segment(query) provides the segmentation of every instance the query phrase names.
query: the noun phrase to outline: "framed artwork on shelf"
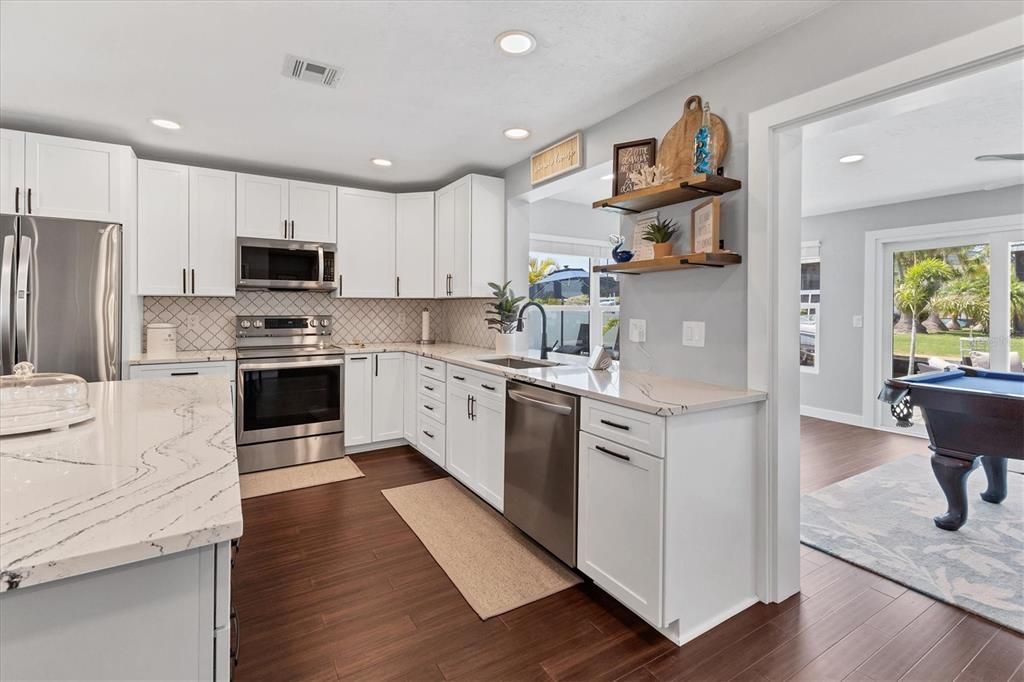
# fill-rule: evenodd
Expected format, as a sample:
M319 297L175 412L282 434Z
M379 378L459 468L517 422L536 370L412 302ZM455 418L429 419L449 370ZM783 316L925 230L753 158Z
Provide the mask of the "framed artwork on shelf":
M654 247L653 243L643 239L642 235L646 226L658 220L658 211L654 210L633 216L634 224L632 246L635 261L648 260L654 258Z
M619 195L633 190L630 174L643 168L655 165L657 142L655 138L630 141L613 145L613 195Z
M691 253L697 253L719 252L720 212L721 198L715 197L691 210Z

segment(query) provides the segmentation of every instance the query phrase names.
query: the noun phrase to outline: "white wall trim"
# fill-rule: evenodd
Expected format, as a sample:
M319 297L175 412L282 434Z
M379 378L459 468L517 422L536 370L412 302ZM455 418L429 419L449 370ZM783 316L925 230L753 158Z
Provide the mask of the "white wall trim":
M559 242L569 244L574 244L600 247L611 249L611 244L606 240L601 240L558 235L529 232L529 239L550 242Z
M787 223L779 218L793 207L779 200L780 189L793 193L779 178L787 170L786 184L799 179L799 159L793 172L793 142L783 133L813 120L955 76L966 71L1019 56L1024 50L1019 16L837 81L749 114L748 225L747 283L748 303L747 386L768 392L760 485L763 523L759 540L758 596L764 601L777 602L799 591L799 371L796 356L791 350L797 342L798 326L793 319L796 307L785 297L797 285L792 273L799 261L799 199L795 219Z
M880 361L886 354L886 343L879 332L887 303L882 278L886 271L885 246L922 240L948 241L952 245L966 237L975 237L982 239L1005 232L1019 231L1024 223L1024 213L869 231L865 233L865 250L864 254L865 272L862 384L862 409L865 425L882 428L880 405L875 397L880 387ZM993 253L990 258L998 257ZM997 285L992 285L994 292Z
M856 426L866 426L865 421L862 416L858 414L831 410L805 405L800 405L800 415L830 421Z

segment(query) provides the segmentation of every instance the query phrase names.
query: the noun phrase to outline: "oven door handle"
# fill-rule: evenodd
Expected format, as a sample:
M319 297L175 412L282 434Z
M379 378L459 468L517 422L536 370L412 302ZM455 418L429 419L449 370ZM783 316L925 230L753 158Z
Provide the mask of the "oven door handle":
M339 359L337 360L311 361L279 362L253 363L239 363L238 368L239 372L251 371L270 370L276 369L328 367L343 366L345 360Z

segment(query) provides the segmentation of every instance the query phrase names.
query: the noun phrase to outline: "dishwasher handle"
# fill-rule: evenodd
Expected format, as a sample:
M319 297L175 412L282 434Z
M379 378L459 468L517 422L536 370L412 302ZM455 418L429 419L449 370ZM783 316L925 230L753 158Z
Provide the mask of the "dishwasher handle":
M507 393L511 400L557 414L568 415L572 414L573 410L572 406L555 404L528 397L520 393L511 390Z

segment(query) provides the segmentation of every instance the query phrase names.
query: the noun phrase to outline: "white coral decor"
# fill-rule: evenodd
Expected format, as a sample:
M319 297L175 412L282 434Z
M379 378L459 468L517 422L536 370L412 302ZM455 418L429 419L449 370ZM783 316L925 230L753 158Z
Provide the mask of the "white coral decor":
M630 173L629 178L631 185L634 190L658 185L669 182L673 179L672 174L669 170L660 164L652 166L647 166L639 170Z

